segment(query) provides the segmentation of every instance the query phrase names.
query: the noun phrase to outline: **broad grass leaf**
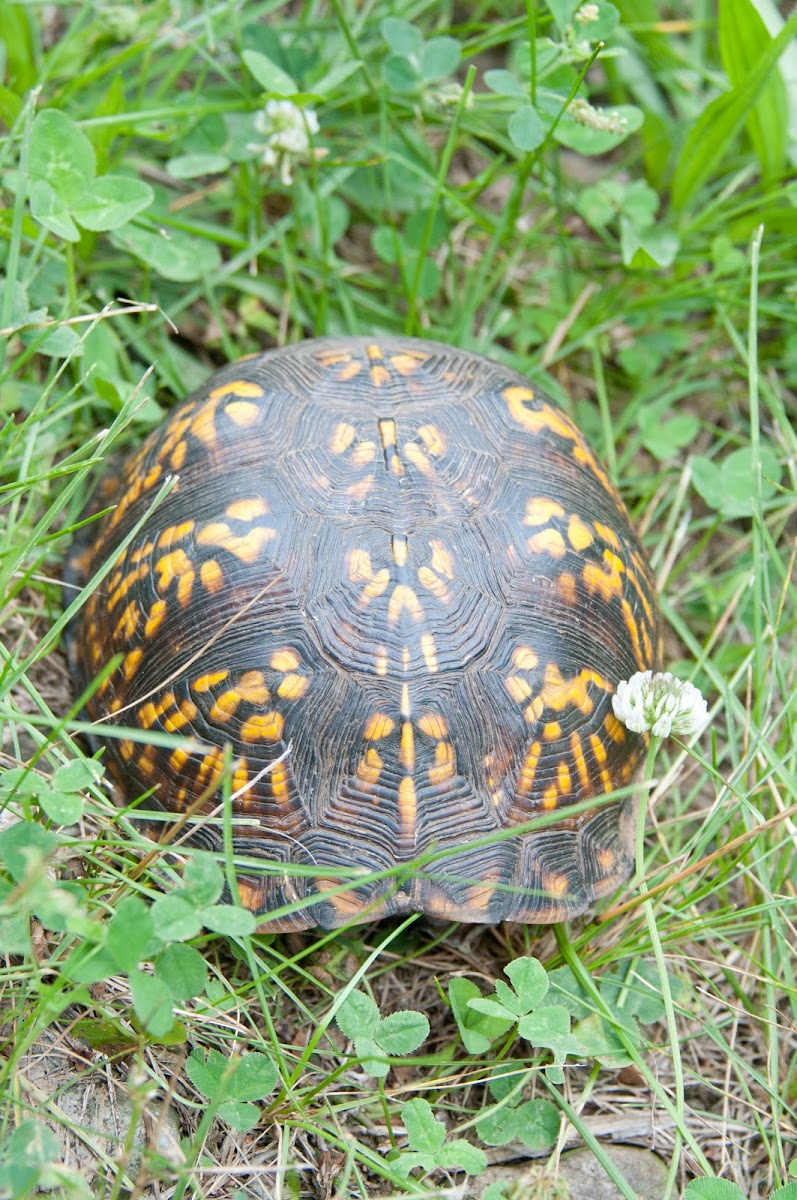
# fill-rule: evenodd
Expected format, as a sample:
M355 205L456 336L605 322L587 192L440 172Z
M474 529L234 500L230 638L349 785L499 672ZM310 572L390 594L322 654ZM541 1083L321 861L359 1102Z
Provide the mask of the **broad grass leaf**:
M484 1054L490 1047L491 1043L513 1026L514 1018L506 1019L478 1011L470 1005L469 1001L482 999L481 993L474 981L463 977L451 979L448 990L449 999L463 1043L467 1051L472 1054Z
M557 125L553 133L554 140L575 152L589 156L606 153L618 146L629 136L641 128L644 120L644 112L635 105L624 104L613 107L610 111L617 114L619 124L616 132L594 128L578 122L566 111Z
M419 80L418 72L412 62L404 56L395 54L388 57L383 64L383 77L386 84L391 90L401 93L414 91L417 87Z
M174 179L191 179L224 172L230 166L230 161L225 154L207 152L179 155L169 160L166 165L167 171Z
M184 1001L200 994L203 990L207 981L208 973L207 965L201 954L192 947L178 942L167 946L154 962L155 975L165 983L175 1000Z
M228 904L217 904L200 909L199 914L202 922L208 929L229 937L242 937L251 935L255 932L257 925L257 919L251 911L238 905Z
M544 140L546 132L546 128L536 109L529 103L525 103L508 120L508 134L515 148L524 153L530 152L538 148Z
M581 0L546 0L547 6L554 18L559 28L560 32L565 33L574 15L580 4Z
M295 95L299 92L299 87L292 77L264 54L252 49L244 49L242 56L247 68L264 91L275 96L288 97Z
M791 1182L776 1190L772 1195L770 1200L797 1200L797 1182ZM791 1173L794 1174L793 1168Z
M37 179L32 185L29 196L31 212L35 220L53 233L67 241L74 243L80 239L80 233L72 218L69 205L49 182Z
M521 1104L515 1111L517 1119L517 1136L529 1150L540 1151L554 1145L559 1134L561 1122L560 1112L554 1103L546 1099L532 1099Z
M518 1025L518 1034L537 1048L549 1048L554 1054L555 1058L563 1058L572 1048L572 1038L570 1032L570 1015L565 1007L560 1005L551 1005L521 1018Z
M754 477L753 453L751 447L742 447L718 462L698 455L692 461L692 477L695 488L707 504L726 518L733 518L751 516L754 509L755 493L752 481ZM760 461L762 476L761 494L765 501L775 494L775 483L780 481L781 469L774 452L763 443L760 448Z
M420 30L409 22L400 18L392 17L385 17L381 23L380 30L384 40L394 54L408 57L419 54L423 45L424 38Z
M420 67L423 78L428 82L432 82L447 77L455 72L461 59L461 47L457 40L449 36L433 37L424 45L420 57Z
M347 1037L354 1039L361 1037L375 1038L380 1024L380 1015L378 1007L371 997L362 992L352 991L345 999L338 1009L336 1015L336 1022L340 1030Z
M228 1082L224 1077L229 1067L230 1078L233 1070L229 1058L214 1049L203 1049L196 1047L185 1061L185 1070L188 1077L200 1093L208 1099L216 1099L221 1092L223 1078L224 1080L224 1094L229 1093Z
M230 1092L234 1098L244 1101L263 1101L275 1088L280 1078L276 1067L269 1056L260 1052L243 1053L231 1079Z
M480 1139L488 1145L495 1146L504 1145L517 1138L519 1122L516 1109L506 1105L501 1108L487 1114L476 1121L476 1129Z
M30 863L38 863L54 854L59 842L54 834L35 822L21 821L0 832L0 859L16 883L22 882Z
M28 162L28 170L31 178L49 183L55 191L65 199L70 200L77 197L90 187L96 173L96 159L94 150L89 140L76 123L60 110L50 108L39 113L33 123Z
M449 1143L443 1145L437 1155L437 1161L441 1168L457 1168L469 1175L479 1175L485 1170L488 1164L488 1158L484 1151L464 1139L457 1139Z
M108 231L117 229L124 225L133 217L151 205L155 196L149 185L135 178L123 176L105 175L96 179L83 199L73 207L73 214L78 224L84 228L93 231Z
M44 786L38 791L38 800L47 817L59 825L65 826L73 824L83 815L85 804L84 798L79 794L61 791L55 788Z
M491 91L499 95L508 96L524 100L528 99L528 91L512 72L502 68L487 70L484 74L484 82Z
M401 1108L401 1117L407 1132L409 1143L413 1150L436 1155L444 1143L446 1130L444 1124L435 1118L429 1103L425 1099L417 1098L403 1104Z
M203 923L201 914L196 907L180 894L170 894L158 898L152 905L150 911L155 933L165 941L184 941L196 936L201 932Z
M547 973L541 963L532 956L524 956L511 961L503 970L509 977L516 993L524 1007L523 1011L528 1012L538 1007L548 990L549 984Z
M174 1025L174 1017L171 993L164 983L151 975L135 970L128 975L136 1014L146 1031L156 1038L165 1036Z
M766 51L772 39L752 0L719 0L719 46L723 66L733 88L741 88L759 58ZM784 169L788 134L788 101L785 83L779 71L774 68L746 117L746 126L765 178L777 177Z
M131 973L146 956L153 936L154 926L150 908L138 896L129 896L120 900L108 928L106 949L113 957L119 970Z
M750 68L744 81L728 93L718 97L710 103L692 126L684 144L672 181L671 202L674 209L682 209L691 201L705 181L709 178L730 147L731 143L750 113L772 72L797 31L797 10L785 23L779 34L773 39Z
M395 1056L410 1053L419 1047L429 1035L430 1029L429 1022L425 1015L411 1010L400 1010L380 1019L376 1035L377 1043L388 1055Z
M727 1180L710 1177L704 1177L690 1181L684 1193L684 1200L744 1200L743 1194L737 1185Z
M201 852L192 853L183 871L183 886L181 890L190 901L199 908L215 904L223 892L224 886L224 874L219 864L212 854Z
M218 1116L230 1126L242 1133L246 1133L256 1125L260 1117L260 1111L256 1105L252 1103L231 1099L222 1102L217 1109Z
M221 260L220 252L216 244L204 238L194 237L177 230L171 230L165 234L129 224L114 233L112 240L117 246L132 253L162 277L173 282L191 282L213 275L219 267Z

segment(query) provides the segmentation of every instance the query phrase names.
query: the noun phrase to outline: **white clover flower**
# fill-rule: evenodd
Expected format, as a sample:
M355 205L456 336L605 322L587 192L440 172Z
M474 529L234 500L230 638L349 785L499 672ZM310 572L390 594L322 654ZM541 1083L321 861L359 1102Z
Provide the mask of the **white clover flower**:
M599 5L595 3L584 3L579 7L574 16L575 21L584 24L592 23L598 20L599 16Z
M568 111L574 120L578 123L593 129L619 135L625 132L627 125L627 118L614 111L608 113L602 112L594 107L582 98L576 97L569 106Z
M319 122L315 110L302 108L291 101L271 99L255 117L255 129L264 139L263 143L250 144L247 148L259 154L264 166L278 168L281 181L286 187L293 183L293 169L296 164L307 159L310 152L310 136L319 131Z
M620 682L612 701L615 716L632 731L638 733L649 732L658 737L668 737L673 734L685 737L702 732L709 720L706 702L699 690L690 682L679 680L670 673L637 672L629 680Z

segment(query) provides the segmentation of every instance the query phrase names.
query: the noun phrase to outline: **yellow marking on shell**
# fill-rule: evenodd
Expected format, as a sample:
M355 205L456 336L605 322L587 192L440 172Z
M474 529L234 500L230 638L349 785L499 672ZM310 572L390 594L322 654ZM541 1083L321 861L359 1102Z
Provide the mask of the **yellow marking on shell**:
M282 698L288 700L296 700L301 698L305 693L309 687L310 681L307 677L300 674L291 672L284 676L277 688L277 694Z
M599 537L613 547L617 552L621 552L621 546L620 539L612 528L600 522L594 521L594 528Z
M209 720L223 723L229 720L235 713L240 703L242 698L235 689L231 689L220 694L215 700L209 714Z
M162 472L161 466L156 463L149 470L144 478L144 489L147 490L151 488L160 479Z
M377 454L377 447L375 442L370 440L358 443L352 450L349 460L352 465L358 467L362 466L374 460Z
M124 761L129 761L133 756L135 749L135 744L131 741L127 739L124 739L119 742L119 751L121 756Z
M433 472L431 461L424 451L415 443L411 441L406 441L403 446L403 452L406 459L425 475L430 476Z
M604 726L611 740L618 744L622 744L625 740L625 729L621 722L615 717L613 713L608 713L604 722Z
M136 761L136 765L139 771L145 774L149 775L153 773L155 766L154 748L147 746L140 753Z
M605 792L610 792L614 790L614 786L609 772L606 768L607 756L606 750L603 742L599 735L595 734L591 734L589 738L595 760L598 764L600 777Z
M557 768L557 779L559 791L563 796L568 796L572 788L572 779L570 770L566 762L560 761Z
M127 640L131 639L136 630L141 610L136 600L131 600L124 609L114 628L114 639L118 640L122 634Z
M539 659L535 651L531 647L524 645L520 645L513 653L512 660L516 668L522 670L532 670L537 667Z
M225 510L225 514L228 518L251 522L260 516L266 515L269 511L268 506L264 498L259 496L248 499L243 499L232 502Z
M586 759L580 737L577 732L572 732L570 739L571 750L580 782L584 789L590 789L590 777Z
M114 589L108 600L108 609L112 610L121 602L136 583L148 576L149 570L146 564L143 563L131 571Z
M405 683L402 684L400 710L401 715L404 720L409 720L411 713L411 709L409 689L409 685Z
M284 762L276 765L273 770L269 773L268 778L274 798L279 802L284 802L289 798L290 792L290 777Z
M399 785L398 794L398 808L402 835L409 836L415 832L417 817L417 802L415 785L411 776L405 776Z
M390 381L390 373L382 364L373 364L370 369L370 376L372 385L376 388L380 388Z
M436 673L439 669L434 636L430 633L421 634L420 642L422 651L427 669L431 673Z
M168 761L170 769L175 775L180 775L188 762L190 757L188 753L182 748L178 746L171 754Z
M579 436L571 434L574 444L572 450L573 457L589 469L618 503L620 503L619 496L615 487L607 474L593 454Z
M598 673L588 668L584 669L571 679L564 679L556 664L548 664L545 671L544 683L539 696L547 706L558 712L571 705L587 716L593 710L593 703L587 692L588 683L592 683L609 694L613 690L610 683Z
M408 353L399 352L391 356L390 361L392 366L398 373L404 377L410 377L418 373L419 366L424 360L425 356Z
M346 382L354 378L362 372L363 364L355 360L351 360L346 362L340 369L337 374L337 378L341 381Z
M355 774L358 779L365 784L371 786L375 785L378 781L384 765L384 761L381 756L375 748L369 747L365 755L361 760L356 769Z
M451 592L444 580L434 571L430 568L424 566L419 568L417 574L419 582L427 591L429 591L444 604L449 605L451 598Z
M341 349L327 349L316 353L315 356L319 364L325 367L336 365L342 363L347 363L352 360L352 356L348 351Z
M397 583L392 592L388 604L387 620L389 627L394 628L398 623L402 612L406 611L415 623L423 619L423 607L415 591L407 585Z
M411 655L409 645L404 645L402 648L402 667L405 674L409 672L411 664Z
M447 722L443 716L433 713L428 713L420 717L417 723L420 730L428 736L437 740L441 740L447 737L449 733L449 727Z
M178 710L163 716L162 727L165 732L172 733L178 732L189 722L189 718L182 711Z
M541 800L542 808L549 811L554 809L558 806L559 800L559 791L556 785L551 784L544 789Z
M370 362L382 362L384 358L382 349L378 343L368 343L365 348L365 352Z
M250 780L248 766L246 759L241 759L233 772L231 783L231 790L233 794L243 793L237 796L238 801L245 808L247 803L246 792L248 789Z
M570 888L570 882L568 876L564 874L552 872L545 872L542 878L543 887L548 894L558 898L566 895Z
M528 682L518 675L511 675L505 678L505 686L511 698L518 704L524 703L532 693L532 689Z
M593 536L587 524L581 520L581 518L574 514L570 518L568 524L568 538L572 547L577 551L581 551L591 545L593 540Z
M455 572L452 557L444 542L439 539L435 538L429 540L429 545L432 552L431 563L432 569L440 575L445 576L451 581L454 577Z
M181 541L189 535L193 530L195 526L195 520L189 519L179 524L173 525L166 528L162 531L157 540L157 544L158 548L168 550L177 542Z
M138 566L144 558L148 558L151 554L155 545L154 541L149 541L142 546L132 551L129 556L131 565ZM122 576L119 571L109 585L110 588L117 586L119 581L117 575Z
M402 535L393 535L391 539L391 549L394 562L399 566L403 566L406 564L408 555L408 545L407 538Z
M565 510L559 502L543 497L531 497L526 502L523 524L531 526L545 525L554 517L560 517L565 514Z
M229 670L220 670L215 672L207 673L197 677L192 684L192 689L196 692L203 693L208 691L216 684L225 680L229 675Z
M242 700L254 704L266 704L271 696L264 679L263 673L258 670L250 670L243 673L238 680L235 689Z
M349 552L347 559L347 570L349 580L354 583L371 581L374 573L369 552L358 547Z
M317 474L312 477L314 485L319 489L324 490L330 486L330 478L325 474Z
M488 882L478 884L474 884L468 889L466 906L468 910L477 911L484 911L488 906L496 891L496 886Z
M193 435L211 449L217 444L217 433L215 423L216 403L206 403L192 420L190 424L190 430Z
M447 438L441 429L437 426L433 424L426 424L419 427L417 432L429 454L435 457L440 457L445 454L448 448Z
M151 638L160 626L165 618L167 609L166 600L160 599L153 603L150 613L146 622L144 632L147 639Z
M171 455L170 464L174 471L179 471L184 464L187 453L187 442L183 439L177 443Z
M402 724L400 746L398 756L398 761L407 772L411 773L415 771L416 757L415 744L413 727L411 722L405 720Z
M386 646L379 644L374 649L375 670L377 675L383 677L387 674L388 664L388 650Z
M376 712L371 715L366 723L363 735L365 739L369 741L380 740L390 735L395 727L395 721L389 716L380 712Z
M639 627L634 616L631 605L624 596L621 601L621 609L624 621L630 637L635 660L640 671L648 669L650 665L650 657L645 655L641 644Z
M562 732L560 723L555 721L544 724L543 736L546 741L554 741L560 737Z
M209 394L209 400L218 401L229 394L243 399L251 399L262 398L265 394L263 388L252 381L242 380L236 380L212 390Z
M270 665L272 669L282 672L293 671L299 667L300 663L300 656L292 647L283 647L273 653L270 659Z
M375 574L362 590L359 603L364 606L368 604L373 599L381 595L386 589L390 581L390 573L388 568L383 568Z
M224 584L224 578L222 570L219 563L213 558L202 563L200 570L200 578L202 583L206 590L214 594L223 590Z
M254 880L238 877L236 880L236 886L241 903L244 909L256 913L262 908L263 900L263 883Z
M599 865L606 874L614 869L616 861L616 853L610 848L606 847L598 851L596 855Z
M396 421L391 418L379 418L378 423L381 443L388 469L395 474L402 475L404 468L398 456L396 442Z
M258 405L246 400L236 400L226 404L224 410L226 414L235 425L241 428L247 428L253 426L257 421L261 411Z
M240 733L241 740L248 743L260 741L277 742L281 740L284 728L284 718L280 713L272 711L264 714L256 714L247 719L241 726Z
M122 663L122 669L125 679L129 681L135 674L140 664L143 654L143 648L140 647L129 652L125 657Z
M190 720L193 720L198 714L198 710L195 704L191 701L187 699L182 699L179 704L180 711Z
M535 775L542 751L542 747L540 741L534 741L529 748L520 771L517 784L517 793L524 797L528 797L533 793Z
M623 589L621 573L624 569L622 562L609 551L605 551L604 559L609 554L612 560L607 562L609 570L604 572L598 564L590 563L585 564L582 570L582 576L585 585L590 594L599 593L602 600L607 603L615 596L622 597Z
M158 704L148 700L137 712L137 720L142 729L148 729L157 723L164 713L175 706L175 698L173 693L167 692L162 695Z
M200 545L224 548L242 561L250 564L256 561L265 545L276 536L276 530L261 526L255 526L244 536L235 535L227 524L214 521L201 529L196 539Z
M563 536L557 529L548 528L533 535L527 539L527 547L530 552L549 554L557 560L565 556L566 548Z
M348 496L355 500L364 500L373 488L375 480L375 475L369 474L358 481L351 484L345 489Z
M556 585L560 595L564 602L569 606L574 606L577 601L577 589L575 576L568 572L564 572L556 579Z
M328 447L331 453L335 455L340 455L351 445L357 436L357 432L355 426L347 422L338 422L334 428L328 442Z
M113 713L117 712L121 708L122 704L121 698L116 697L109 703L109 710Z
M194 565L182 549L177 549L162 556L155 564L155 570L159 576L157 587L160 592L165 592L173 582L177 580L177 594L180 605L184 607L189 603L195 578Z
M502 395L508 407L510 415L514 420L525 427L529 427L529 418L536 415L525 408L525 403L534 400L534 393L532 389L526 386L510 385L503 390Z
M455 759L453 747L449 741L439 741L435 748L435 765L428 769L429 783L436 785L450 781L455 775Z
M528 723L535 723L540 717L544 710L545 704L541 696L537 696L524 710L524 717Z
M211 788L218 780L224 770L224 754L220 747L213 747L203 757L197 768L196 777L196 783L200 789Z

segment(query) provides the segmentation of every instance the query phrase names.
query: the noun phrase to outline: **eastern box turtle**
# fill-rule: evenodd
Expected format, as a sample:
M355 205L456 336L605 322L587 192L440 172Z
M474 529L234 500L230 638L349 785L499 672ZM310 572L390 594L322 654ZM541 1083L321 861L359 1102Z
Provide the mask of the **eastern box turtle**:
M415 911L463 921L555 922L576 915L627 878L632 862L634 803L602 797L631 783L645 743L614 719L610 700L619 680L659 664L659 614L651 574L617 491L572 420L520 375L481 356L422 340L329 338L253 356L219 371L152 433L121 470L107 474L94 506L116 502L113 511L83 528L68 565L67 580L82 585L109 558L114 566L72 625L68 639L71 668L81 691L113 660L118 661L88 702L88 717L139 731L104 740L106 763L128 801L150 792L150 805L175 814L217 809L223 780L231 795L235 850L247 859L238 876L241 897L270 930L327 926ZM199 825L191 841L212 850L221 846L223 825L218 816ZM147 740L153 731L192 738L163 745ZM169 475L173 488L152 507Z

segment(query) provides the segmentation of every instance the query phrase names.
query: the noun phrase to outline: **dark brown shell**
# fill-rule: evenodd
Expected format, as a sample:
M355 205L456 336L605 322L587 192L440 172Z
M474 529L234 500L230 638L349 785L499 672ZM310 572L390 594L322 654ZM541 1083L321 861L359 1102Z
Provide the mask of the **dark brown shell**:
M117 654L122 659L89 701L89 716L145 732L107 739L105 758L128 801L154 788L150 803L175 814L216 809L225 775L232 793L236 851L254 861L240 869L240 895L270 929L295 929L414 911L467 921L557 921L575 915L627 877L632 863L633 801L601 799L631 782L644 744L612 715L611 696L620 680L658 665L658 608L649 569L616 489L570 419L519 375L487 359L430 341L318 339L228 365L170 415L100 493L114 492L116 511L89 527L72 552L66 578L81 584L109 557L114 565L69 631L69 657L80 690ZM210 849L222 844L218 816L201 825L194 842ZM176 735L168 747L147 741L148 730ZM170 475L177 481L155 509L154 499Z

